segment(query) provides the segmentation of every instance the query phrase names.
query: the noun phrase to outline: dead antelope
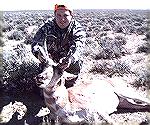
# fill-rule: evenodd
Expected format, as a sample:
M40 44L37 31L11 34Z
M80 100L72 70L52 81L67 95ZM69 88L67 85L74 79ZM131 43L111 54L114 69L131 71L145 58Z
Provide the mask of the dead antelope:
M45 83L39 87L42 87L46 105L51 110L51 114L52 114L51 118L54 119L58 118L59 122L70 123L90 122L95 123L99 123L102 117L108 122L116 125L116 123L110 118L109 114L114 113L112 112L117 111L117 107L119 106L125 108L137 108L135 109L146 108L150 103L149 99L144 98L139 98L139 96L132 96L132 94L129 94L123 93L114 87L113 87L111 83L106 80L101 80L97 79L93 80L89 80L85 79L77 80L75 86L67 89L64 87L65 79L68 79L72 77L76 77L75 75L69 74L60 70L58 65L53 62L48 56L47 51L45 55L44 51L41 51L42 54L48 62L47 65L42 73L37 77L37 81L43 83ZM115 82L121 82L119 81L114 81ZM136 103L139 102L141 103Z
M58 116L59 122L68 123L74 123L87 122L98 123L102 120L100 119L103 118L108 122L116 125L116 123L110 118L109 114L114 113L112 112L117 111L117 107L119 106L125 108L136 108L134 109L147 108L149 104L150 106L150 101L146 98L139 98L138 96L134 97L130 96L131 95L122 94L121 91L116 90L108 81L104 80L98 80L100 79L94 80L77 80L76 86L66 89L64 85L64 79L67 79L73 77L77 77L73 75L65 72L61 73L60 73L56 66L49 65L39 76L40 81L44 83L43 90L46 105L47 105L53 115L53 119L56 119ZM139 102L141 103L136 103Z

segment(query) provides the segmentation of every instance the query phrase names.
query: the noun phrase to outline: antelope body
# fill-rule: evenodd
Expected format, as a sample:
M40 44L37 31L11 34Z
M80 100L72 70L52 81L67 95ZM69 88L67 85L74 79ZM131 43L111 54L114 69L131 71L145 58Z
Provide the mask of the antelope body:
M60 122L71 123L90 122L94 123L98 123L102 120L100 119L103 118L108 122L113 124L117 124L110 118L109 114L114 113L112 112L117 111L117 108L119 105L124 107L123 108L132 106L134 106L130 108L144 108L148 106L146 105L150 105L150 101L146 98L140 98L136 97L134 98L131 96L125 94L121 94L121 92L120 91L116 91L114 87L108 81L104 80L77 80L75 86L70 88L66 89L64 85L64 79L68 79L71 75L71 77L77 77L71 74L68 74L65 71L63 74L59 74L57 70L57 67L54 71L52 67L53 66L50 66L46 68L44 72L40 74L40 78L42 76L46 77L46 79L41 79L41 81L47 85L43 86L43 90L45 101L46 104L51 111L53 115L52 118L54 119L58 118ZM133 101L137 100L142 102L139 104Z

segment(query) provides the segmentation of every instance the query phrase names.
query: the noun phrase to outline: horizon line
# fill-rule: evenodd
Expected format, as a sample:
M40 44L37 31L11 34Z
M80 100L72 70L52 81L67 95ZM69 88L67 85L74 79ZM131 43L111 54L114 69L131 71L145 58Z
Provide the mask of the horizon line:
M75 9L72 11L81 10L141 10L150 11L150 9L137 9L139 8L135 9L114 9L116 8L112 9L113 8L107 9L93 9L95 8L91 9L86 8L82 9ZM0 12L4 12L13 11L52 11L54 10L44 9L25 9L21 10L0 10Z

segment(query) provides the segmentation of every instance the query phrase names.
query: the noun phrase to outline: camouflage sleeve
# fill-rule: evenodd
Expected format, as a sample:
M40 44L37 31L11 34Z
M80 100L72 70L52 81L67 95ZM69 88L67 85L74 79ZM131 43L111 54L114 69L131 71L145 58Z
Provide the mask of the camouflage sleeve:
M32 43L31 47L33 55L37 57L37 56L39 52L39 47L44 47L44 42L46 37L45 32L44 28L45 30L45 25L44 25L40 28L39 29L34 36L33 40L32 38Z
M75 43L75 45L72 45L70 49L72 50L72 55L75 60L76 61L80 59L81 60L82 60L84 49L86 37L86 34L82 26L77 22L75 24L76 26L73 32L74 38L73 39Z

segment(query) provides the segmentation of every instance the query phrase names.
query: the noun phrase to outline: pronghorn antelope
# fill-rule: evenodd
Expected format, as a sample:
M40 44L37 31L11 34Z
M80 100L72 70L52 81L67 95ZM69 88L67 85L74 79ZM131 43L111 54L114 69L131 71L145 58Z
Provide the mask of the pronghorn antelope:
M141 98L137 96L136 97L132 97L132 93L130 97L130 95L122 94L121 91L117 91L108 81L104 80L77 80L75 86L70 88L66 89L64 85L65 79L69 79L73 77L77 77L75 75L64 72L59 72L56 65L54 66L49 64L49 66L45 68L45 70L37 77L39 81L44 83L46 85L44 86L40 86L44 89L43 90L45 101L46 104L51 111L52 115L52 119L54 119L58 118L60 123L62 122L65 123L74 123L87 122L98 123L102 120L100 119L103 118L108 122L116 125L116 123L110 118L109 114L114 113L112 112L117 111L117 107L119 106L125 108L133 108L137 109L146 108L150 108L150 101L146 98Z
M78 76L63 71L59 68L59 64L54 63L49 57L47 51L45 53L42 49L41 53L47 61L48 62L43 72L37 76L37 83L45 83L39 87L42 87L46 105L51 111L51 119L55 120L59 120L59 123L72 123L79 124L80 122L97 123L101 122L101 118L105 119L108 122L116 125L116 123L110 118L109 114L113 113L113 112L117 111L117 107L129 108L140 109L146 108L150 109L150 102L147 98L141 97L137 94L129 94L131 91L127 93L119 89L116 89L111 82L113 82L113 79L112 81L95 79L96 80L89 80L82 78L84 79L77 80L75 86L74 86L70 88L66 89L64 85L65 84L65 80L68 80L72 78L76 78ZM121 81L116 81L114 80L114 82L119 82Z

